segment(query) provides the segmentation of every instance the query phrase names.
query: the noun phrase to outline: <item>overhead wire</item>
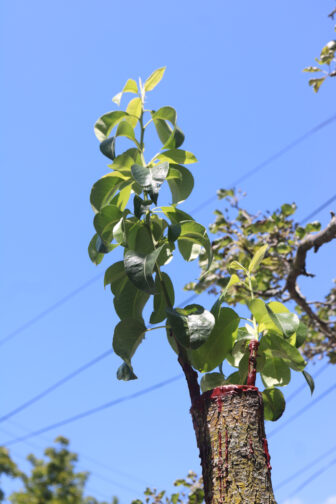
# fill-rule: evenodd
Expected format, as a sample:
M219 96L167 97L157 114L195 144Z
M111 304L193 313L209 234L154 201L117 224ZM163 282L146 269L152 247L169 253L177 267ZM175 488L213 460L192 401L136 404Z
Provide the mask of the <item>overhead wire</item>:
M184 375L180 374L173 377L141 390L132 394L126 395L85 411L76 415L72 416L68 418L32 432L26 435L18 437L3 444L8 447L31 438L73 422L92 415L121 403L126 402L161 388L174 382L181 379Z
M325 472L331 467L336 464L336 458L330 462L326 465L317 471L301 484L293 491L289 497L290 499L294 496L300 491L307 486L315 479Z

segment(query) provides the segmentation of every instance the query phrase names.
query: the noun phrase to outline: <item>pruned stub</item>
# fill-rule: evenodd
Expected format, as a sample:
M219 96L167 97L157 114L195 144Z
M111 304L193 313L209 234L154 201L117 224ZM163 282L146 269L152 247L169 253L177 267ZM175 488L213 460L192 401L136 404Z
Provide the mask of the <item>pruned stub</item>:
M226 503L235 504L275 504L270 475L270 461L264 427L263 407L261 395L256 387L245 385L229 385L216 388L203 394L197 402L193 404L191 411L201 458L206 504L219 504Z

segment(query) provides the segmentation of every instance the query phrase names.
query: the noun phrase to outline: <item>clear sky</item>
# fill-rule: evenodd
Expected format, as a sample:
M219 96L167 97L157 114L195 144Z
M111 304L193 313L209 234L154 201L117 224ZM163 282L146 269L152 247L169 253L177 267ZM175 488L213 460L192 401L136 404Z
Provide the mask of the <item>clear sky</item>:
M317 96L307 85L307 75L300 71L312 62L322 46L333 37L332 24L327 15L334 6L334 1L297 0L242 2L185 0L156 1L84 0L13 0L1 3L1 26L2 176L1 191L1 338L7 335L103 270L115 260L109 255L98 268L88 259L87 246L93 231L89 194L92 184L109 169L92 131L96 118L115 107L110 100L128 78L146 77L156 68L167 65L166 76L151 95L150 108L172 104L178 111L179 123L186 135L185 148L195 153L200 162L192 167L196 182L193 196L181 207L188 212L254 166L335 113L335 81L326 82ZM32 439L33 446L23 443L13 446L13 456L18 463L30 450L39 453L59 434L70 437L73 450L80 453L81 468L93 471L88 488L99 498L118 494L123 504L140 495L146 485L170 489L174 479L185 476L189 469L200 471L185 385L181 379L164 388ZM4 414L110 347L116 320L110 293L99 280L1 347L1 390L0 414ZM140 380L130 383L118 382L114 376L120 361L114 354L0 427L2 442L180 374L176 359L166 342L164 332L154 331L144 342L133 361ZM335 193L335 122L242 184L247 193L246 204L251 211L274 209L283 203L297 201L299 219L307 215ZM274 486L331 447L335 440L335 391L270 439ZM275 493L279 504L334 504L336 465L294 495L295 500L286 500L298 485L330 461L330 457ZM309 260L309 269L318 275L303 284L310 299L316 299L328 290L335 275L335 244L331 244ZM185 283L197 277L197 264L176 260L168 271L176 281L177 300L183 301L189 294L182 290ZM279 425L311 401L308 388L291 400ZM335 369L331 367L317 378L315 398L333 384ZM205 225L212 222L215 203L198 212L197 219ZM287 397L303 382L299 375L284 392ZM208 307L214 302L205 293L199 301ZM325 225L329 216L327 208L318 216ZM314 374L324 363L318 362L308 368ZM278 425L267 425L268 433Z

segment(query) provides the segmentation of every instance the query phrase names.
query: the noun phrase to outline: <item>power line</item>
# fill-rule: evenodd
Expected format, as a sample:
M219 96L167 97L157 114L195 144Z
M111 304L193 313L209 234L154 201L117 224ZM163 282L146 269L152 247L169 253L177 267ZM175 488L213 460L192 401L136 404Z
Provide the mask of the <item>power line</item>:
M268 158L251 169L231 183L228 187L235 187L242 182L246 180L262 169L270 164L277 159L281 157L288 152L308 138L330 124L336 120L336 114L317 125L290 143ZM196 207L191 213L194 213L199 211L210 204L217 199L217 196L213 196Z
M40 429L32 432L26 435L13 439L5 443L6 446L10 446L20 442L26 441L26 440L67 424L71 423L78 420L94 414L123 402L131 400L146 394L163 387L176 381L182 378L184 376L181 374L172 378L165 380L147 388L141 390L132 394L121 397L103 404L97 407L90 409L61 421L55 423Z
M296 413L287 419L286 422L282 423L281 425L274 429L268 434L268 438L272 437L290 423L296 419L320 401L329 394L336 389L336 384L335 382L332 386L321 394L308 404L302 408Z
M37 402L52 392L59 387L72 379L78 375L83 372L112 354L114 350L110 349L110 350L104 352L80 367L75 370L44 390L27 401L20 405L1 417L0 418L0 423L5 421Z
M294 496L305 487L308 485L315 479L330 468L332 466L336 463L336 458L335 458L327 465L323 467L312 475L299 486L294 490L294 492L288 497L290 498Z
M334 201L336 200L336 194L333 196L320 206L316 209L310 214L301 221L300 224L306 223L308 221L318 213L324 209L328 206Z
M94 277L83 284L62 298L46 309L41 312L36 316L31 319L7 335L7 336L0 340L0 346L1 346L39 321L61 306L81 292L103 276L105 274L101 273Z
M290 476L280 482L275 489L276 490L277 490L284 486L294 479L301 475L303 473L310 469L319 462L324 459L328 456L333 453L335 453L336 448L336 444L334 446L319 456L299 470Z

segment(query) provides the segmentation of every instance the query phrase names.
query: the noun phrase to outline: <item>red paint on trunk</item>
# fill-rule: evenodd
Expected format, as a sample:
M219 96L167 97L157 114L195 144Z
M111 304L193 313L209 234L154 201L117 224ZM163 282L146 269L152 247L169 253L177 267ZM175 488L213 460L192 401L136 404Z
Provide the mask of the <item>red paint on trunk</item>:
M268 443L266 438L264 438L263 441L263 447L265 455L267 466L267 467L270 472L272 468L270 462L270 455L268 449Z
M219 444L218 451L218 475L219 481L220 499L222 500L223 495L222 488L223 475L222 470L222 462L223 464L222 457L222 440L221 431L219 431L218 434L218 446Z
M228 468L228 432L226 427L225 436L225 464L224 468L225 478L225 491L227 488Z

